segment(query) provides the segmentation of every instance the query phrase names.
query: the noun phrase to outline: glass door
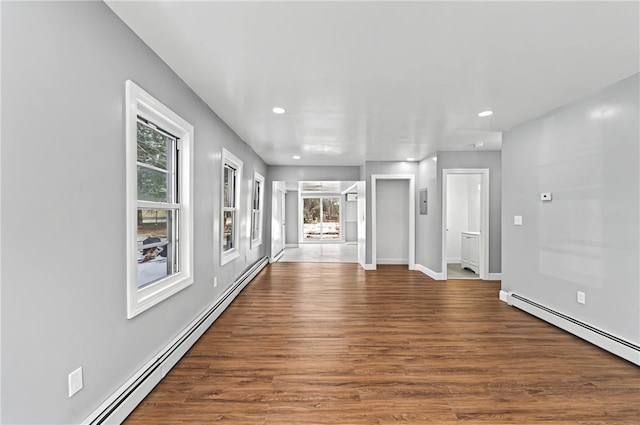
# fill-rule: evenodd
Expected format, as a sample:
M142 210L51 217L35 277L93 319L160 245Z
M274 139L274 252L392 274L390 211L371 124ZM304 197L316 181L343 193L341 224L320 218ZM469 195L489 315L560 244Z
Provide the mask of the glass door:
M339 241L343 238L341 237L340 214L340 197L303 197L303 239L306 241Z

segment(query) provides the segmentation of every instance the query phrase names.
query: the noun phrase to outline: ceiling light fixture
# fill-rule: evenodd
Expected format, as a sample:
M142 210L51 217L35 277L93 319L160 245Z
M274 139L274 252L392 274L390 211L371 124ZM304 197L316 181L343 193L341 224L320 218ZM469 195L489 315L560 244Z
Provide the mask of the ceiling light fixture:
M282 107L275 107L272 109L273 113L278 114L284 114L286 111L286 109Z
M485 117L489 116L493 114L493 111L489 110L481 112L477 115L480 117Z
M415 161L415 158L413 157L409 157L405 160L410 161Z
M433 161L437 161L437 156L435 156L431 159L433 159Z
M473 145L476 148L484 146L484 142L480 141L482 142L478 142Z
M302 158L298 155L294 155L292 158L295 160L299 160Z

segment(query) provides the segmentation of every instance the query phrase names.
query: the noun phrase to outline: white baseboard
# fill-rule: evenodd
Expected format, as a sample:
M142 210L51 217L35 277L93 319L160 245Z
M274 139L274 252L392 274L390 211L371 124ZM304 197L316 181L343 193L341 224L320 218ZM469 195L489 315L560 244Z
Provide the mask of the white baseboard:
M285 248L298 248L299 246L299 244L287 244L286 243Z
M356 241L354 242L345 242L345 245L356 245L359 243Z
M408 258L378 258L377 260L377 264L386 265L408 265Z
M206 331L250 282L268 263L266 256L256 262L251 269L244 274L217 300L208 307L199 315L176 337L172 340L156 355L109 397L90 415L82 423L83 425L112 424L121 424L126 418L166 375L173 367Z
M509 291L507 294L507 303L579 337L635 364L640 366L640 347L637 342L630 341L615 335L575 318L558 311L554 310L539 303Z
M415 270L419 271L435 280L444 280L443 273L439 272L436 272L422 265L418 264L415 265Z
M508 303L508 292L501 290L500 289L499 296L500 301L502 301L506 303Z
M488 280L502 280L502 273L488 273Z
M447 261L448 264L452 264L461 263L461 258L459 257L455 258L448 258Z
M270 258L269 261L270 263L274 263L278 261L282 258L284 254L284 250L282 250L275 256Z
M376 270L376 266L372 264L368 264L363 262L359 260L358 262L361 267L365 270Z

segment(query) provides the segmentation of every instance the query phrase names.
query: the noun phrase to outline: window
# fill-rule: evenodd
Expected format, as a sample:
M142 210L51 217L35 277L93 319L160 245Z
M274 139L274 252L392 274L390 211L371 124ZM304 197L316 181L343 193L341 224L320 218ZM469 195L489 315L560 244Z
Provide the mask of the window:
M193 270L192 245L193 237L192 224L193 220L190 202L192 198L191 175L193 127L130 80L126 81L126 153L127 229L127 307L128 319L135 316L193 283Z
M254 172L254 176L252 198L251 234L251 239L252 247L258 246L262 243L263 201L263 190L265 178L257 172Z
M225 149L223 149L222 156L222 214L221 221L222 225L221 252L221 264L223 265L239 257L239 251L238 247L239 239L239 207L240 191L242 171L242 161Z
M341 201L341 197L309 197L305 196L303 199L303 208L302 212L304 240L308 241L325 240L342 240L340 211Z

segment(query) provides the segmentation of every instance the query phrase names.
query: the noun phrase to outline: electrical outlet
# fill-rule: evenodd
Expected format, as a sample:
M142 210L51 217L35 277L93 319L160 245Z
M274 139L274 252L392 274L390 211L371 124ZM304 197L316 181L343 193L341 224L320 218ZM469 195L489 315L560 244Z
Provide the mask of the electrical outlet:
M69 397L71 397L83 388L83 376L82 367L79 368L72 372L68 376L68 383Z
M214 277L213 281L213 285L215 289L217 286L217 277Z
M586 297L585 293L581 291L577 291L577 302L581 304L586 304Z

